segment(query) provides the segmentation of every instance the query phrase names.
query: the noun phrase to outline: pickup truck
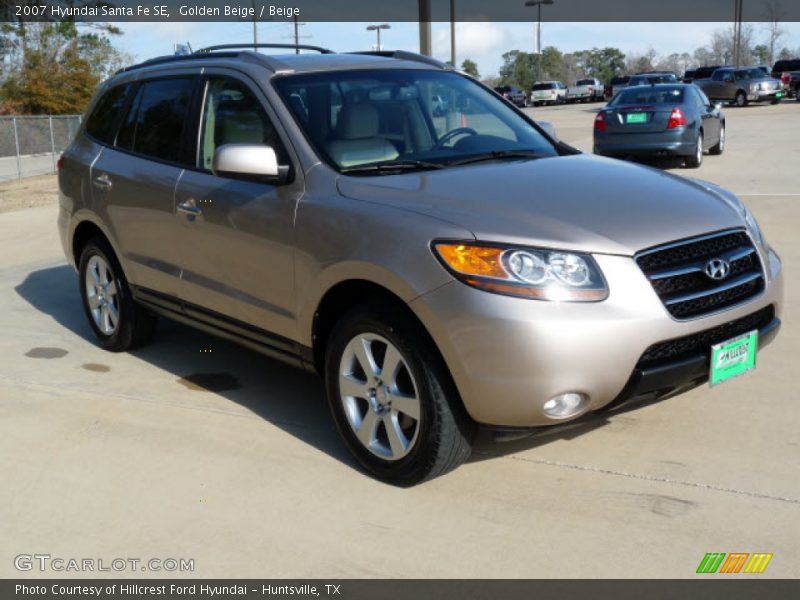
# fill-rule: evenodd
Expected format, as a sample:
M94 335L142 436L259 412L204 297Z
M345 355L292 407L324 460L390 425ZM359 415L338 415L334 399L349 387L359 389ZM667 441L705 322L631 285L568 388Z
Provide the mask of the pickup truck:
M783 89L787 96L792 95L800 102L800 58L797 59L783 60L776 61L771 73L772 77L781 81Z
M701 88L712 101L721 101L730 102L743 108L749 102L761 102L768 101L774 104L779 103L784 94L781 81L774 79L758 68L748 68L738 69L730 67L724 67L715 70L709 79L694 79L693 84Z
M599 100L603 100L604 91L604 87L601 81L595 78L580 79L572 86L568 87L566 94L566 101L571 103L579 101L582 102Z

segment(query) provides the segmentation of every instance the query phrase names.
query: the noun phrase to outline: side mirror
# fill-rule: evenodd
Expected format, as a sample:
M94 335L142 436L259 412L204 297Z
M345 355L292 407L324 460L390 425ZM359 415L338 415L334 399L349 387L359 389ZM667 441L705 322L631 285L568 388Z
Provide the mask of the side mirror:
M214 154L212 162L212 171L216 176L237 179L255 180L278 185L286 182L289 172L289 166L279 166L276 153L272 147L264 145L248 144L227 144L217 148Z
M537 121L537 123L553 140L559 141L558 138L555 127L551 122L545 121Z

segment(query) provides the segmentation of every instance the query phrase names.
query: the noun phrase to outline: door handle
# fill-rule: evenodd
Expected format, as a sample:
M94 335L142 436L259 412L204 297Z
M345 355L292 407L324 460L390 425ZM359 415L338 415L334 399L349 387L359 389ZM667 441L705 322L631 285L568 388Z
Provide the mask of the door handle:
M111 179L108 175L104 173L94 178L94 186L99 189L105 191L109 191L113 187L113 183Z
M177 204L176 208L177 212L187 215L191 218L202 215L202 210L197 206L197 202L194 198L190 198L182 202Z

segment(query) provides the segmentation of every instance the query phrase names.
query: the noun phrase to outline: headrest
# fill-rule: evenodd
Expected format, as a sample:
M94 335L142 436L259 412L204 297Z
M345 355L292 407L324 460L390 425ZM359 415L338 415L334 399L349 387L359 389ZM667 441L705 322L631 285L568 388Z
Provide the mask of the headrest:
M377 110L373 104L344 104L341 109L338 118L336 130L338 139L349 140L376 137L379 132L379 118Z

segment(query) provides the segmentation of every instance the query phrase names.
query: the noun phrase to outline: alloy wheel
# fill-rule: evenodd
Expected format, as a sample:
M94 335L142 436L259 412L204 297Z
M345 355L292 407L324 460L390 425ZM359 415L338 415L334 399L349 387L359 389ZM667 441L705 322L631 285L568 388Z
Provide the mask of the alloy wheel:
M105 335L109 336L113 335L119 325L119 297L114 273L106 261L100 255L94 255L89 260L85 274L86 301L93 320L98 329Z
M419 435L421 411L418 386L406 360L398 349L384 337L370 333L361 333L352 338L343 351L339 369L339 396L347 421L361 444L374 455L384 460L395 461L407 456L413 448Z

